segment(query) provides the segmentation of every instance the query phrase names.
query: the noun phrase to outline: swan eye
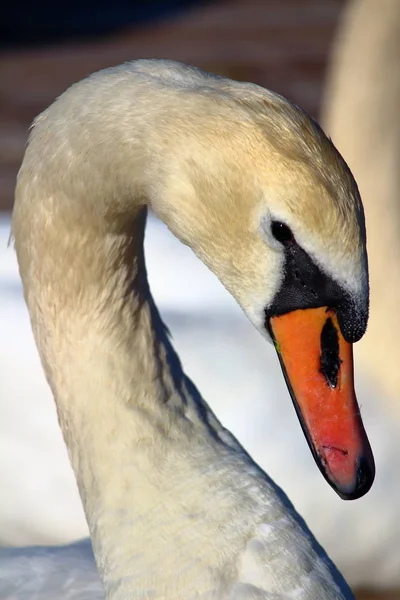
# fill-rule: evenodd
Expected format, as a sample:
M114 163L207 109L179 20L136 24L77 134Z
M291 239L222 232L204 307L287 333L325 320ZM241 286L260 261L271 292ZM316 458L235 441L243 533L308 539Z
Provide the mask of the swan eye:
M276 240L285 245L289 243L294 241L294 237L292 232L290 228L282 222L276 221L272 221L271 228L272 234Z

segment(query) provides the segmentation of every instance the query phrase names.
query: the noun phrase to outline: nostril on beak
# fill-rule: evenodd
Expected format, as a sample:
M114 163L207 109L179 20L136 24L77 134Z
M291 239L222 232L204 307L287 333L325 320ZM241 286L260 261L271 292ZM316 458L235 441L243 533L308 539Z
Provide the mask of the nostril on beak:
M329 317L322 329L320 341L321 352L320 359L320 371L326 379L328 384L331 388L337 388L340 369L340 366L342 362L339 355L339 341L337 329L335 327L331 318Z

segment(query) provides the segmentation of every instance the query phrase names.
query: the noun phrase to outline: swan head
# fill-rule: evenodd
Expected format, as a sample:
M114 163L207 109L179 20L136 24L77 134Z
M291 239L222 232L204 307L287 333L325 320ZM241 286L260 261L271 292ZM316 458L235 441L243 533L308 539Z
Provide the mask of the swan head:
M324 477L343 499L355 499L365 494L371 487L375 471L372 453L363 426L354 392L352 344L361 338L367 328L369 295L365 229L363 210L357 186L345 162L317 124L299 109L278 96L248 86L236 88L227 99L208 110L206 119L196 124L196 135L179 141L173 154L178 163L166 171L164 194L161 203L153 202L155 209L175 234L192 248L217 276L236 299L257 329L275 345L288 387L312 453Z

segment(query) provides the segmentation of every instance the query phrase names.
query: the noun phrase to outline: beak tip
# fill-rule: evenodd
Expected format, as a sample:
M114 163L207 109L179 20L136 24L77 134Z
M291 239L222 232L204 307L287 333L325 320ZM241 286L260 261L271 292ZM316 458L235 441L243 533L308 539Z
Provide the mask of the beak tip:
M335 482L330 481L331 485L340 497L344 500L355 500L360 498L366 494L371 488L375 478L375 466L372 454L368 457L364 455L359 458L357 462L356 471L355 483L350 490L348 486L342 486Z

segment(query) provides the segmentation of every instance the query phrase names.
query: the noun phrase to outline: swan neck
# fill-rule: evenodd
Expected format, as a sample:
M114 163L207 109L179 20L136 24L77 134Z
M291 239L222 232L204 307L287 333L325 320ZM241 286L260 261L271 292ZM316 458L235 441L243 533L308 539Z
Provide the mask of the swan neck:
M61 236L58 245L53 237L61 224L37 234L32 227L27 236L38 236L27 244L40 249L41 244L51 244L54 250L43 265L29 264L30 276L24 270L25 294L29 307L36 340L57 407L58 417L78 484L90 530L97 565L109 600L125 599L131 592L134 575L135 588L145 590L149 580L162 586L159 564L164 564L164 581L191 552L202 552L202 538L197 542L182 534L175 542L172 536L182 525L181 503L189 502L191 514L200 514L208 494L209 478L204 476L215 463L216 482L221 454L240 449L239 445L221 426L184 373L150 293L145 266L143 244L146 211L142 208L126 231L110 232L93 226L88 237L78 227L73 230L77 236ZM143 548L157 548L153 573L143 554ZM193 562L180 583L184 587L190 585ZM25 245L17 247L20 263L24 264ZM164 539L157 539L161 531Z

